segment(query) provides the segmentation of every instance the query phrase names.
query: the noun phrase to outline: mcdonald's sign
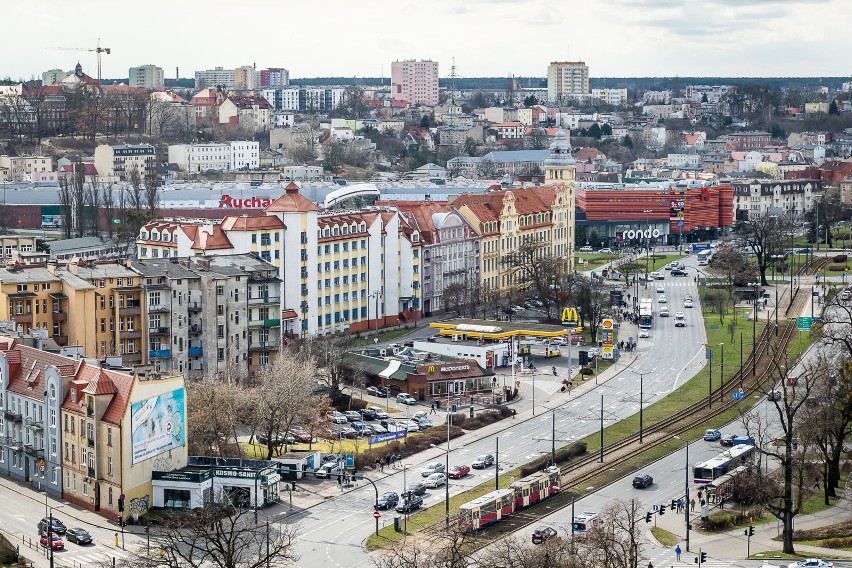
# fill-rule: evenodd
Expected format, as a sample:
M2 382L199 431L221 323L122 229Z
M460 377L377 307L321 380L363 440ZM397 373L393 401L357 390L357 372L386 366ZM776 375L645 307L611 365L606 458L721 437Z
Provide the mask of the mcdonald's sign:
M569 308L565 307L562 312L561 319L562 325L573 327L577 327L579 320L578 314L576 308Z
M427 372L430 373L434 373L436 369L435 365L431 365L427 367Z

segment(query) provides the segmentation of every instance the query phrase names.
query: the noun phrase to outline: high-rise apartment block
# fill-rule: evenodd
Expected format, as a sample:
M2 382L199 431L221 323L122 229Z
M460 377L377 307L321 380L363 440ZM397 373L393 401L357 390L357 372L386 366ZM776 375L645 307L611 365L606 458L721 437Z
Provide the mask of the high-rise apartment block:
M393 100L430 106L436 106L439 102L439 67L438 62L427 60L406 60L404 61L393 61L391 71L391 83Z
M60 82L68 76L68 72L61 69L51 69L42 73L42 86L51 86L59 84Z
M262 88L275 87L287 87L289 84L289 70L282 68L268 68L260 71L259 74L260 79L258 86Z
M164 74L162 68L151 64L147 64L136 67L129 68L129 86L134 87L150 89L164 89Z
M253 66L242 66L235 69L234 72L233 88L237 90L254 90L257 86L256 73Z
M547 76L548 92L548 101L555 102L573 99L583 99L589 96L589 67L582 61L574 62L551 62L548 68Z

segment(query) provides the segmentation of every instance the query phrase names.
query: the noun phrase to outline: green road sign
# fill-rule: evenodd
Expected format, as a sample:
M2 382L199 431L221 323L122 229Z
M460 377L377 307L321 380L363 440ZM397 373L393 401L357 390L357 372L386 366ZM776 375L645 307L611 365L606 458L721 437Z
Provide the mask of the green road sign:
M797 317L797 326L798 330L803 331L809 331L812 327L812 317Z

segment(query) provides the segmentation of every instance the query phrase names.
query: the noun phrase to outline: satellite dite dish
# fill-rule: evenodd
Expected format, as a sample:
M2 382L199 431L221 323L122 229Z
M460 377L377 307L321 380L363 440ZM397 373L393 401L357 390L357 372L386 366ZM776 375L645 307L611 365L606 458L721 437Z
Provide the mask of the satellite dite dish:
M134 426L134 432L147 422L151 416L157 403L159 397L154 397L147 400L143 406L135 412L132 418L132 423Z

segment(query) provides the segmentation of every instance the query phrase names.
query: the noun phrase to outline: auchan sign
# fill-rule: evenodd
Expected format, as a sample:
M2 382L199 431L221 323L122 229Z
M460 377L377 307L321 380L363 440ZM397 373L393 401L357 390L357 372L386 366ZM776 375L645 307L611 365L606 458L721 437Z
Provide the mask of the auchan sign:
M240 199L235 199L224 193L219 200L219 208L264 208L268 206L272 203L272 199L267 197L258 197L254 196L250 198Z

